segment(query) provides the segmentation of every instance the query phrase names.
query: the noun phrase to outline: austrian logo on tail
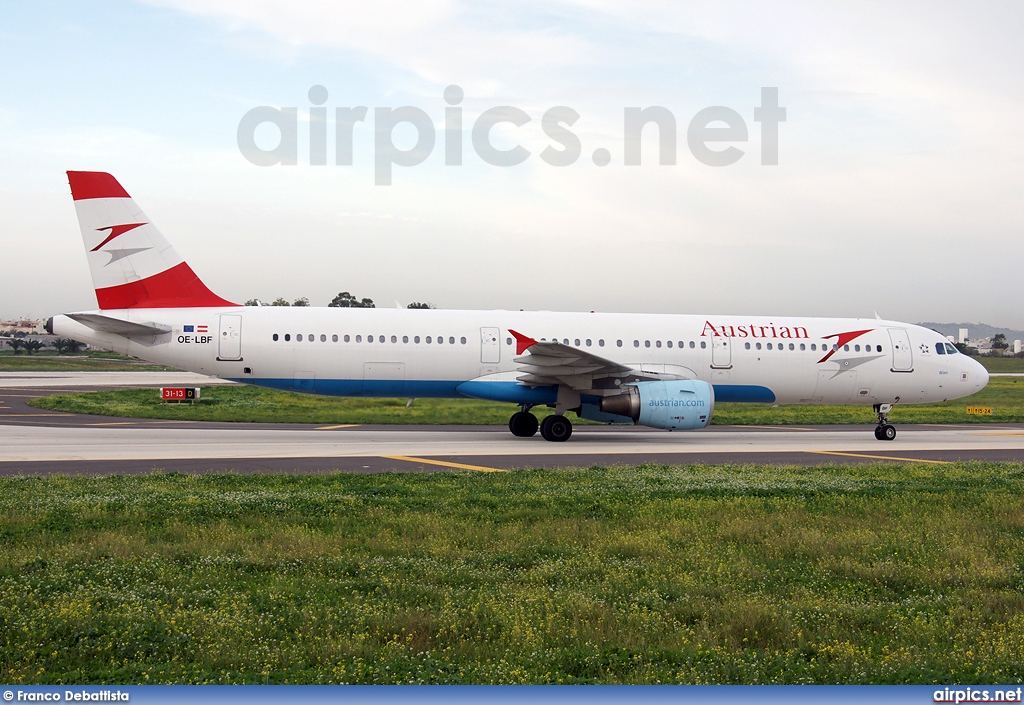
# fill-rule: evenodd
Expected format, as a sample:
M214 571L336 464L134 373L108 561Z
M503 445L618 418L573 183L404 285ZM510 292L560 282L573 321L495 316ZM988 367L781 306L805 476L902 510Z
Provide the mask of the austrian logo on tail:
M106 231L110 231L106 238L94 248L90 251L95 252L117 237L127 232L136 228L148 224L146 223L132 223L128 224L124 224L109 226L97 229L98 232Z

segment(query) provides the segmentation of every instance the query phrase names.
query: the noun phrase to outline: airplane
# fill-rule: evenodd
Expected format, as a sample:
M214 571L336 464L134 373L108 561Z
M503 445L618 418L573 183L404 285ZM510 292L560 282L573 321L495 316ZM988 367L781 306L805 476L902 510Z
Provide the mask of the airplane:
M483 399L519 405L508 422L512 435L558 442L569 440L573 427L567 412L589 420L675 430L701 429L710 424L716 403L871 405L878 419L875 438L892 442L897 431L887 418L894 405L945 401L968 396L987 386L989 376L983 365L960 353L940 333L915 325L883 319L604 313L484 310L431 310L241 306L217 295L205 285L112 175L101 172L68 171L68 176L99 308L56 316L46 322L46 331L97 347L201 374L274 389L322 395L417 398L434 397ZM537 405L555 408L541 423L531 411Z

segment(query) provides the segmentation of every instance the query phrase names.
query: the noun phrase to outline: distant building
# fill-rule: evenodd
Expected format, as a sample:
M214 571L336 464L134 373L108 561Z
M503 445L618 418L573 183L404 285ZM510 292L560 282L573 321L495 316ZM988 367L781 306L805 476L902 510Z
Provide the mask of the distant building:
M946 339L951 343L954 343L958 342L955 336L951 335L947 336L946 335Z
M968 342L968 328L960 328L959 330L958 343L964 344Z
M1019 354L1024 351L1024 347L1022 347L1022 340L1017 339L1012 342L1012 349L1014 354Z
M27 335L40 335L45 332L43 328L44 322L40 320L20 319L9 321L0 321L0 334L6 335L10 335L14 333L23 333Z

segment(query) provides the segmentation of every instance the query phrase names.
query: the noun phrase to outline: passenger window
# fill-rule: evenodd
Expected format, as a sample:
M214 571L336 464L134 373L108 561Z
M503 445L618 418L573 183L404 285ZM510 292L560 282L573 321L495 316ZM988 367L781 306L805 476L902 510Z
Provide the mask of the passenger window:
M272 337L273 341L278 341L279 337L277 333L274 333Z
M599 339L598 343L599 347L604 347L605 343L604 339Z
M402 338L402 342L406 345L409 341L409 337L406 335L405 334Z
M578 347L582 344L581 343L580 339L575 339L575 341L574 343L576 347Z
M856 344L854 350L855 348L855 352L860 352L861 349L859 344Z
M420 342L420 336L414 336L413 341L415 344L419 344Z
M449 344L455 344L455 338L453 337L449 337Z
M343 339L346 343L350 342L350 335L346 334Z
M882 347L881 345L877 345L876 348L877 352L882 352Z
M748 350L752 347L751 346L749 342L746 342L745 345L745 349Z
M585 344L587 347L591 347L592 345L592 340L590 339L586 339Z
M391 337L391 343L397 343L397 336L393 335Z
M767 350L771 350L773 349L773 345L772 343L768 343L766 344Z
M464 345L467 344L467 340L464 336L460 338L460 343Z
M689 347L690 349L694 349L695 347L695 343L694 341L690 341L689 343Z
M638 340L634 340L634 344L633 342L635 348L638 348L640 344Z
M645 340L645 346L646 348L650 348L651 347L651 343L649 340Z
M621 347L623 346L623 342L620 338L620 340L617 340L617 347Z
M706 349L706 341L701 341L700 345L701 349Z
M668 348L672 348L673 346L673 341L666 341L666 345Z
M791 342L788 346L791 351L795 349L795 345L792 343Z
M308 337L309 342L314 342L315 338L316 337L312 334L309 334Z
M755 344L755 346L757 350L761 350L762 348L762 344L759 342Z
M362 336L360 335L356 335L355 338L355 342L357 343L361 343L362 341Z
M662 343L659 339L658 341L656 341L655 346L656 348L660 348L662 347Z
M512 345L513 340L510 337L506 339L506 344L508 345Z
M302 334L298 334L296 335L296 339L298 342L302 342L303 340L303 336Z
M810 350L812 351L816 351L816 344L811 344L810 346Z
M563 339L563 344L568 345L569 345L569 339L565 338L567 339Z
M290 341L291 337L291 335L289 334L285 334L284 339L285 337L285 341Z
M849 352L850 348L851 347L847 344L843 346L844 352Z
M834 351L838 351L838 344L835 344L835 342L832 346L832 350Z
M337 334L333 334L335 335L332 335L332 342L336 343L339 342L339 338Z
M322 342L326 342L326 336L325 334L321 334L320 337L320 341Z
M802 343L801 343L799 347L799 348L801 351L805 351L806 349L806 345Z

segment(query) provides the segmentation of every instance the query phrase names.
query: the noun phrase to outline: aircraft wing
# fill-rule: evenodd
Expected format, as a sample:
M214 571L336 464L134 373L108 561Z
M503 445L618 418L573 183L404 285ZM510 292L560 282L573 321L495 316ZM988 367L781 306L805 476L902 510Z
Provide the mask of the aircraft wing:
M643 370L610 360L572 346L554 341L538 341L513 330L508 330L516 338L517 356L514 360L519 366L520 375L516 377L520 384L532 387L551 385L565 386L580 392L597 396L603 396L622 393L621 384L643 381L690 378L689 375Z
M66 316L96 331L116 334L128 337L141 337L152 336L171 332L171 327L163 324L155 323L142 323L126 321L118 318L101 314L73 313Z

